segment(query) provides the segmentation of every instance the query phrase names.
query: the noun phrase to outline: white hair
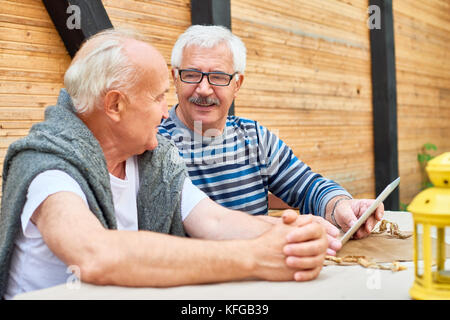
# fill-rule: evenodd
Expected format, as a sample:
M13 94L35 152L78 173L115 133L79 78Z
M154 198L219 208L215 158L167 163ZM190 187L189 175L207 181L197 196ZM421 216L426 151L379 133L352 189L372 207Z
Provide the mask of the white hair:
M77 113L91 112L100 103L103 96L108 90L120 90L127 91L133 88L138 82L140 73L136 66L130 60L124 51L124 44L126 39L134 39L139 40L137 34L131 31L109 29L99 33L88 39L91 44L87 49L83 50L84 44L77 53L81 53L81 57L73 62L65 73L64 80L65 87L72 99L75 109Z
M232 33L230 30L222 26L218 26L192 25L178 38L172 50L171 61L172 68L180 68L182 61L182 57L184 48L194 45L206 48L212 48L222 43L226 43L231 51L233 57L234 71L243 74L246 66L246 47L240 38Z

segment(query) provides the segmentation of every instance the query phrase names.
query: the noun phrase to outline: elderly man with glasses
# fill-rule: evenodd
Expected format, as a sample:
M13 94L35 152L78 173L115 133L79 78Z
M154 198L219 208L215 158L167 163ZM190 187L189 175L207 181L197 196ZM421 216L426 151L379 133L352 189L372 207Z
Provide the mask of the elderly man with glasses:
M159 133L174 141L186 163L192 182L214 200L225 207L260 216L265 220L272 221L276 219L268 216L268 192L270 191L303 214L313 214L316 221L324 225L328 233L329 243L328 254L334 254L342 246L337 237L339 233L337 227L347 231L374 200L367 199L355 200L345 189L336 183L314 172L294 155L291 149L274 134L256 121L235 116L228 116L229 109L243 83L246 60L246 48L241 40L224 27L195 25L188 28L178 39L173 47L171 59L173 80L175 84L178 103L170 109L168 118L161 123ZM360 238L367 236L382 217L384 211L382 203L375 212L354 236Z

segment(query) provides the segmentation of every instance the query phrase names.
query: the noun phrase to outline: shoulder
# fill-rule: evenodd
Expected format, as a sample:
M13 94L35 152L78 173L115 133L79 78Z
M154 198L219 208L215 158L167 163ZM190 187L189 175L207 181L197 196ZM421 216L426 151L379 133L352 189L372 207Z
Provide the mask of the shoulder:
M177 127L175 122L169 117L167 119L163 119L160 124L158 128L160 134L166 136L166 135L170 135L173 131Z
M253 132L257 130L260 126L260 124L255 120L237 116L228 116L227 118L226 125L227 127L231 127L242 131L249 132Z
M182 182L188 175L186 166L183 160L179 154L178 150L173 141L166 138L158 134L157 137L158 141L158 145L155 149L147 151L137 157L139 172L139 177L143 179L140 182L141 188L147 186L152 190L163 186L163 184L170 184L175 183L181 191Z
M227 125L237 126L245 128L254 128L257 124L258 122L254 120L238 116L232 115L227 117Z
M177 150L177 148L174 142L170 139L159 133L156 136L158 141L158 145L156 149L153 151L157 152L161 152L165 153L170 152L174 150Z
M253 136L258 137L261 144L263 140L271 139L272 136L275 136L271 131L260 123L258 121L246 118L235 116L228 116L227 121L227 127L233 127L238 130L245 133L246 136Z
M150 161L153 166L160 167L166 167L170 164L171 165L180 166L184 166L184 160L180 157L178 149L173 140L171 140L159 133L156 135L158 142L158 146L154 149L146 152L137 158L145 161L146 162Z

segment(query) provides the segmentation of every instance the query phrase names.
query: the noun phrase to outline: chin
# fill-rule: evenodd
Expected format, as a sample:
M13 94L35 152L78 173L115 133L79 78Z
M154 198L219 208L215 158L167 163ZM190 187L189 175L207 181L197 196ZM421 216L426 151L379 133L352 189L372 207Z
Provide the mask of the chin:
M147 146L146 150L152 150L156 149L158 145L158 142L155 138L155 141L154 141Z

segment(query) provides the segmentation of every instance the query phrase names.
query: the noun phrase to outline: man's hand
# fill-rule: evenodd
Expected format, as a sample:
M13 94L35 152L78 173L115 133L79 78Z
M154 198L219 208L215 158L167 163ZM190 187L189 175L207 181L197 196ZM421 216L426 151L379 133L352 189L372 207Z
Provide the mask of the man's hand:
M307 281L316 278L319 274L322 268L328 243L324 227L320 224L314 221L313 217L309 215L307 216L300 216L296 221L297 225L289 225L282 223L277 223L268 231L256 239L257 243L255 246L259 263L257 267L259 271L258 277L269 280L278 281L292 280L301 281Z
M324 227L328 241L328 247L326 251L326 255L336 255L336 252L343 246L338 238L340 233L338 228L331 223L321 217L312 215L298 215L295 211L291 210L285 210L282 215L282 219L283 223L291 225L300 226L305 224L305 217L311 217L313 221L318 223Z
M340 201L336 207L334 216L336 221L343 230L345 232L349 230L357 221L358 219L375 200L371 199L350 199ZM384 205L381 203L374 212L358 230L353 237L356 239L360 239L366 237L371 233L377 222L382 220L384 213ZM331 213L329 211L328 217Z

